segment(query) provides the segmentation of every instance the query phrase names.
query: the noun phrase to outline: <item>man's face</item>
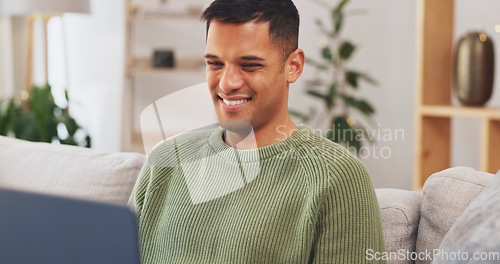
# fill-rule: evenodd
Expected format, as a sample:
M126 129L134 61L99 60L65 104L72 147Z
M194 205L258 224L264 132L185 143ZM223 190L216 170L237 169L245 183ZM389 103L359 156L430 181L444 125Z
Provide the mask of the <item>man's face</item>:
M226 129L231 130L231 128L224 126L234 120L238 120L250 123L255 132L274 130L288 117L288 87L287 72L284 68L280 49L273 45L269 37L269 23L257 23L233 24L223 23L212 21L207 36L206 54L205 59L207 64L206 77L219 122Z

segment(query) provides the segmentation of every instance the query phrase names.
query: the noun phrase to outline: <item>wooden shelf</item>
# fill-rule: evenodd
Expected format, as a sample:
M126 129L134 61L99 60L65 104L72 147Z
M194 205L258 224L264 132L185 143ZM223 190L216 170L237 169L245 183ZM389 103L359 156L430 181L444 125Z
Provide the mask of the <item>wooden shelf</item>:
M161 76L167 78L172 78L180 76L186 79L205 75L204 61L202 57L194 59L190 58L175 57L175 68L159 68L153 67L152 57L143 58L138 56L146 56L134 54L135 46L139 44L148 46L148 41L151 41L147 37L137 38L138 30L149 29L158 30L157 34L165 34L164 29L169 30L173 28L182 30L186 23L199 23L200 27L203 24L200 18L202 10L201 4L194 6L182 6L178 9L165 10L162 6L155 6L159 8L154 10L155 3L140 5L131 0L126 0L125 17L125 43L124 86L122 96L122 118L121 149L125 151L145 152L145 144L147 149L152 144L149 139L143 145L143 138L136 135L134 129L136 123L140 118L136 116L139 111L134 109L137 92L140 90L144 91L143 87L147 87L152 82L136 82L138 78L146 79ZM149 50L154 50L153 45L149 45ZM163 14L169 10L172 14ZM182 3L177 3L175 5L185 5ZM168 82L163 86L169 86Z
M129 22L136 23L159 23L180 22L199 22L201 13L200 15L188 15L166 16L130 16L128 19Z
M163 75L193 74L200 75L205 74L205 69L203 60L189 59L180 59L176 61L176 67L172 68L159 68L153 67L151 60L146 58L141 58L139 59L135 59L131 62L131 66L128 68L128 72L129 76L140 76Z
M141 6L139 5L135 5L129 4L127 9L128 11L127 21L135 23L159 23L168 22L191 21L196 21L201 22L200 18L203 10L201 6L190 6L188 11L186 13L156 14L143 14L140 12Z
M419 0L418 11L418 20L417 69L415 125L414 170L414 190L421 190L428 177L432 174L450 167L451 159L451 120L456 117L475 118L481 121L481 136L478 140L480 147L479 162L481 170L495 174L500 168L500 108L455 106L451 106L452 88L452 67L454 15L454 0Z
M500 108L474 107L450 106L428 105L424 105L419 107L420 115L424 116L435 117L457 117L478 118L496 120L500 120Z

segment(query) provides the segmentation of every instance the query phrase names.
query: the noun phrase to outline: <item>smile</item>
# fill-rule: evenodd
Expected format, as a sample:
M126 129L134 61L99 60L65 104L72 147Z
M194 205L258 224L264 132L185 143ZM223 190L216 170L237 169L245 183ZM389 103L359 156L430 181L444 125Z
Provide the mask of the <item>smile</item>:
M229 106L234 106L246 103L247 102L251 100L248 98L246 99L234 100L230 100L222 99L224 103L225 104Z

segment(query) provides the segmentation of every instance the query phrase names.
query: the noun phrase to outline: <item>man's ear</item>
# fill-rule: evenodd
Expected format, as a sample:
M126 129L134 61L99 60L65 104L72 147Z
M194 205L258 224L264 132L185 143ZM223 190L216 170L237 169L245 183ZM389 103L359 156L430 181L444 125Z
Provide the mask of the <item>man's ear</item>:
M288 63L288 75L287 77L288 83L293 83L299 78L303 71L305 60L305 55L303 51L304 50L298 49L291 54L290 55L287 61Z

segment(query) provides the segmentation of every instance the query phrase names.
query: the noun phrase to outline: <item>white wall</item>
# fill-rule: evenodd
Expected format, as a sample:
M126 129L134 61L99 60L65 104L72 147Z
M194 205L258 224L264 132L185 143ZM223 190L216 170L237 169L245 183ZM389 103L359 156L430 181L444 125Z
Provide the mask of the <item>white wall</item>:
M93 148L117 152L120 148L121 118L121 100L123 84L124 60L124 29L125 25L124 14L125 6L123 0L109 0L103 1L91 0L91 15L69 14L64 15L66 28L69 71L69 95L73 102L70 106L70 111L80 123L88 129L93 139Z

